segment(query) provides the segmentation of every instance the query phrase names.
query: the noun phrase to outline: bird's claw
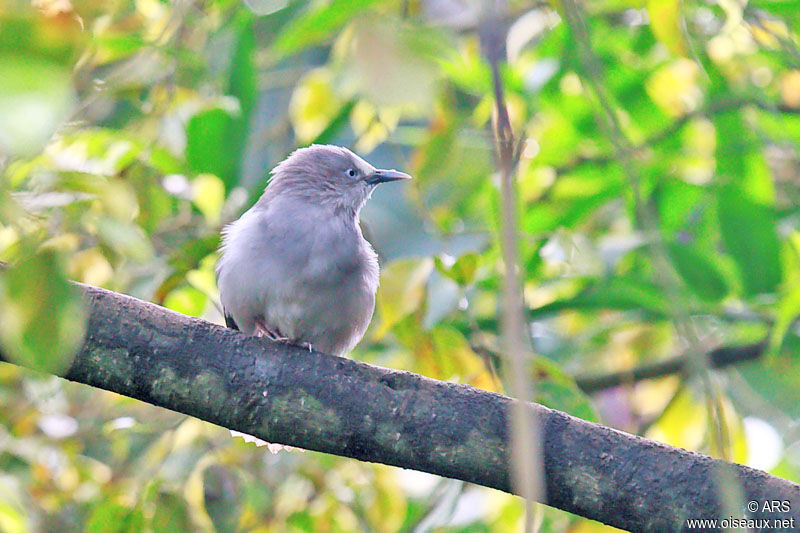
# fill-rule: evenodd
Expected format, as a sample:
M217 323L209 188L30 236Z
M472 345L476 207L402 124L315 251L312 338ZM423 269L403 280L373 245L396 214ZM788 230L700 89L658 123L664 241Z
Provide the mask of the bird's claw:
M267 327L261 319L255 321L255 336L267 338L275 342L293 344L302 348L307 348L309 352L313 351L313 347L311 343L303 341L295 343L293 343L291 339L281 334L278 330Z
M273 341L278 342L289 342L288 337L283 336L278 330L267 327L264 323L262 319L257 319L255 322L255 329L254 334L258 337L265 337Z

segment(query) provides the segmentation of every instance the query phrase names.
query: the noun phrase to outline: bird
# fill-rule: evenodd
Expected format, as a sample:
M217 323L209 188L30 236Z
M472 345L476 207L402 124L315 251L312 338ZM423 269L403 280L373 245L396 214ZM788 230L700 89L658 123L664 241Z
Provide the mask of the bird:
M216 271L219 293L226 325L249 335L259 336L339 356L347 354L362 338L372 318L379 279L378 257L370 243L364 238L359 222L359 212L379 184L412 178L408 174L395 170L378 169L348 149L332 145L311 145L294 151L271 171L271 177L263 193L255 204L238 219L224 228Z

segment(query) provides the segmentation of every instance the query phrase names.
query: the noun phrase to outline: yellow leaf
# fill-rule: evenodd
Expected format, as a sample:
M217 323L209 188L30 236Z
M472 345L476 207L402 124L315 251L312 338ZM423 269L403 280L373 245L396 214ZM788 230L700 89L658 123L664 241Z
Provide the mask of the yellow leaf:
M773 20L763 19L756 23L751 23L748 26L753 37L761 46L773 49L778 49L781 45L780 39L785 39L789 38L788 28L784 22L779 20Z
M103 286L109 282L114 274L114 270L103 254L96 248L90 248L74 254L70 259L68 269L69 274L72 279L95 286Z
M106 213L120 220L129 222L134 220L139 212L138 202L135 194L130 184L119 180L111 180L102 184L100 192L101 204Z
M676 116L683 115L696 109L700 103L703 94L697 84L698 68L694 62L685 58L679 58L654 72L646 82L646 89L648 94L653 100L657 104L671 115Z
M680 0L647 0L647 9L650 20L650 26L656 38L663 43L672 54L682 56L686 54L686 45L681 30L681 19L680 14L681 4Z
M793 70L783 75L780 81L781 99L787 106L797 109L800 109L800 70Z
M312 71L305 76L297 86L292 96L289 107L289 115L297 137L303 142L309 142L322 132L336 115L343 103L334 93L331 86L332 82L331 76L328 70L320 68Z
M189 271L186 276L186 280L194 287L205 294L215 296L217 292L216 283L216 277L213 268L202 268L195 270Z
M210 225L215 225L219 223L221 210L225 199L225 189L224 184L221 179L212 174L199 174L192 182L192 190L193 202L198 209L204 216Z
M747 442L743 423L730 400L726 397L720 395L719 401L720 414L722 418L722 431L726 437L725 450L720 450L720 446L719 439L715 437L712 442L714 445L711 450L711 455L742 464L748 459Z
M358 137L356 148L358 152L368 153L387 138L390 132L394 130L399 122L401 114L398 108L383 108L379 109L363 100L357 103L353 108L350 115L350 121L354 132Z
M396 469L392 469L383 465L370 465L373 472L373 477L371 485L375 497L369 499L366 507L365 513L373 526L378 526L377 531L391 532L400 530L406 516L407 508L406 495L395 477Z
M645 437L688 450L697 450L701 445L706 437L707 423L707 413L706 406L695 399L690 391L683 389L671 403L658 421L648 431Z
M407 259L395 261L386 267L382 272L380 285L377 296L377 305L381 322L375 334L377 339L384 335L398 322L403 318L418 309L424 300L426 284L433 267L433 261L428 258L423 259Z
M587 519L580 520L574 525L569 528L570 533L605 533L620 532L624 531L617 528Z
M62 234L53 236L43 243L42 244L42 248L51 248L64 253L76 251L80 244L80 236L73 233L64 233Z

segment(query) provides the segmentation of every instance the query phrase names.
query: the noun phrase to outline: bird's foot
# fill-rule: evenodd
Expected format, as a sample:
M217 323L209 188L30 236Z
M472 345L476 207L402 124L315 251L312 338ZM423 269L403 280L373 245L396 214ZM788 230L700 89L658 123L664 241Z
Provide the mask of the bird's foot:
M291 342L289 338L282 335L278 332L273 330L266 330L263 336L264 336L275 342L287 343Z
M262 318L255 321L255 336L260 337L265 337L273 341L278 342L289 342L289 339L281 334L280 331L274 328L270 328L265 325Z
M313 347L311 343L303 341L294 341L286 336L282 335L280 331L274 328L270 328L265 325L262 319L257 319L255 323L255 329L254 334L258 337L264 337L276 342L292 344L302 348L307 348L309 352L313 351Z

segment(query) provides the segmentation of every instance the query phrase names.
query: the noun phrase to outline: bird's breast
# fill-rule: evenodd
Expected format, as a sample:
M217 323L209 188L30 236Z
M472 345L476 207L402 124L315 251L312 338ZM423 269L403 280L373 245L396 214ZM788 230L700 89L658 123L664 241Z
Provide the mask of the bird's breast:
M314 284L346 287L354 289L359 288L373 294L377 288L378 280L378 263L377 258L369 243L364 242L331 242L317 248L310 254L306 269L306 274Z
M336 285L352 282L362 284L373 293L377 287L378 277L378 263L376 254L369 243L365 240L355 224L335 219L329 220L303 235L298 235L298 239L306 243L307 247L305 274L316 282L325 285Z
M285 211L265 211L246 214L226 232L223 254L218 269L221 298L226 309L247 334L253 330L256 318L262 317L267 325L291 339L310 343L319 349L334 354L342 354L352 348L364 334L373 312L378 281L378 263L376 255L355 224L319 216L313 209Z

